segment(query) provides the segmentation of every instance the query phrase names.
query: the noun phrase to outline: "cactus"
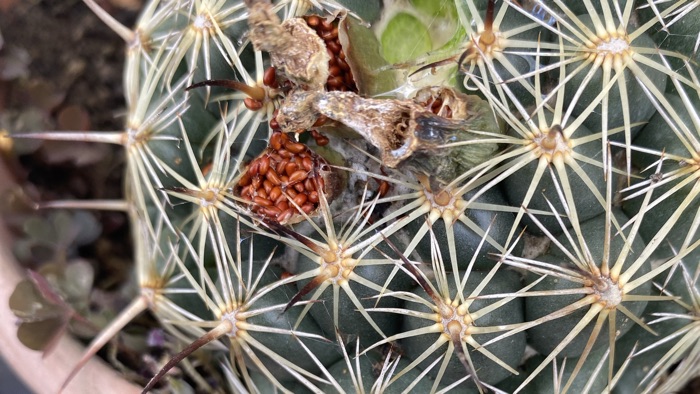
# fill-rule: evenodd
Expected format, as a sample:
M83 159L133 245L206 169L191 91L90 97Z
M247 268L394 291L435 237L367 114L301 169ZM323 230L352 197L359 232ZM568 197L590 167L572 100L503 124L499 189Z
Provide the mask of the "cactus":
M675 392L700 374L698 228L700 97L696 49L668 31L695 26L693 1L500 1L222 0L179 1L149 0L133 30L122 26L90 0L84 2L128 43L124 77L128 114L124 130L116 133L35 132L14 137L93 141L123 145L126 155L124 201L96 204L97 208L126 210L132 223L138 295L90 344L73 374L133 318L148 309L179 349L143 389L153 390L176 364L185 365L188 383L201 389L240 392L448 392ZM70 206L72 202L52 202L46 206Z

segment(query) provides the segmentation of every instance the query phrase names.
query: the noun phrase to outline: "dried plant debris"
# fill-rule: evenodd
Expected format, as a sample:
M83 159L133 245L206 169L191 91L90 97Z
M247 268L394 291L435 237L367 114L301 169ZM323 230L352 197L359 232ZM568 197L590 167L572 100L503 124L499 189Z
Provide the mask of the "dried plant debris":
M250 2L249 37L257 49L269 52L273 66L297 87L287 93L272 123L282 131L299 133L319 125L319 118L326 128L350 128L377 148L385 165L394 168L408 161L418 170L435 174L440 178L449 180L489 158L497 149L495 142L482 143L478 141L500 133L491 110L485 102L475 96L467 96L448 88L427 88L420 91L414 100L366 98L358 94L350 59L345 56L342 34L348 35L347 14L325 19L315 15L290 19L281 23L268 2ZM336 122L326 125L326 118ZM352 53L359 53L359 47Z
M250 6L248 23L250 27L249 37L256 49L269 53L272 64L282 72L294 83L313 89L323 88L328 80L329 70L328 64L330 60L324 40L307 23L304 19L298 18L289 19L282 23L269 2L259 1L248 1Z
M318 117L324 116L355 131L379 150L383 164L395 168L410 158L410 164L420 170L438 174L440 178L447 179L488 159L498 148L493 142L473 143L500 133L487 103L475 96L466 96L447 88L420 91L418 98L422 103L412 100L364 98L353 92L293 91L282 104L276 119L282 131L295 132L312 127ZM426 157L433 157L426 161Z

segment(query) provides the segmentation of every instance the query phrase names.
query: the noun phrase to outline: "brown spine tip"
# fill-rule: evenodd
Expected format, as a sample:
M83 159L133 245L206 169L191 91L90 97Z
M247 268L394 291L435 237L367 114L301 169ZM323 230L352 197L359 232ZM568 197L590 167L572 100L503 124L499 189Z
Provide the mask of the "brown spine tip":
M181 361L196 350L230 332L233 328L233 323L228 320L224 320L215 328L193 342L167 362L163 367L148 383L143 389L142 394L144 394L153 389L156 384L160 381L165 374Z
M266 97L265 89L257 86L250 86L238 81L232 80L206 80L194 84L187 87L185 90L188 91L192 89L207 86L213 86L222 87L243 92L251 98L260 101L264 101Z

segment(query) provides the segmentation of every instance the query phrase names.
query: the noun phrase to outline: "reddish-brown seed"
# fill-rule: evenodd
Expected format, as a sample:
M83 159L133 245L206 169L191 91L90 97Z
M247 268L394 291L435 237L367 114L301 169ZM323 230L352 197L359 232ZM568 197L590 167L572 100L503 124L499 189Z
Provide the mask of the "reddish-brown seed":
M305 187L303 183L297 183L293 186L299 193L303 193L306 191Z
M276 118L273 117L269 122L269 126L272 130L276 130L275 131L280 129L279 123L277 122Z
M329 69L329 74L334 77L339 76L342 72L341 68L338 66L331 66Z
M301 208L306 214L310 214L315 208L314 204L308 203L308 202L301 206Z
M306 150L306 146L303 144L290 141L289 142L284 144L285 149L293 153L297 154L302 152Z
M268 192L268 196L271 201L275 201L282 195L282 191L280 187L279 186L275 186Z
M269 155L272 161L271 160L271 165L273 169L276 168L276 163L278 163L284 159L278 154L276 153L272 153Z
M322 134L318 133L318 135L313 137L317 145L319 146L323 146L327 145L330 141L329 138Z
M320 34L320 37L326 42L335 40L338 36L338 32L337 29L334 29L330 31L325 31Z
M277 220L281 223L283 223L290 219L294 214L296 212L292 209L288 209L284 211L277 217Z
M346 61L344 59L340 59L340 57L337 61L338 65L342 70L347 72L348 70L349 72L350 68Z
M278 151L282 146L282 133L280 132L274 132L270 138L270 139L269 143L273 150L274 150Z
M270 207L264 207L262 211L266 217L267 216L277 218L282 212L279 208L272 206L268 206Z
M268 156L264 156L259 160L259 164L258 173L262 176L264 176L267 172L270 166L270 157Z
M293 157L293 153L285 149L280 149L278 152L279 155L284 158L289 159L292 157Z
M281 185L282 182L279 176L273 169L269 169L266 175L268 180L274 185L277 186Z
M326 43L327 48L331 50L334 54L338 54L340 52L341 48L340 43L339 45L338 41L330 41Z
M255 160L249 164L247 171L247 175L252 178L256 177L258 175L260 162L258 161L260 160Z
M319 197L318 192L314 190L308 193L308 201L315 204L319 202Z
M318 27L321 21L319 17L314 15L311 15L306 18L307 25L311 27Z
M320 115L316 120L314 124L312 125L315 127L319 127L325 124L328 120L328 119L326 116L322 115ZM314 130L312 130L312 136L314 132L317 132Z
M203 166L201 170L203 176L207 176L211 171L214 163L210 162L209 163Z
M306 193L299 193L293 200L295 204L296 204L301 207L304 203L306 203L308 197Z
M284 159L278 163L275 168L278 174L283 174L285 173L285 169L286 165L291 161L288 159Z
M339 77L329 77L326 84L329 89L339 89L343 84L343 79Z
M337 65L336 56L336 55L332 50L327 47L326 49L328 54L330 58L329 63L329 67L332 66ZM341 52L342 54L342 51Z
M251 177L249 176L247 172L239 179L238 186L246 186L250 185L251 181Z
M265 179L264 181L263 179L263 187L266 193L270 193L274 185L269 180Z
M350 72L346 72L343 77L346 85L352 86L354 83L355 82L353 76Z
M378 191L378 194L380 198L386 196L389 191L390 187L390 186L389 182L385 181L381 181L380 184Z
M293 199L298 193L297 191L292 188L290 188L286 190L287 195L291 198ZM286 199L285 200L286 202Z
M251 179L251 185L253 190L256 190L260 188L262 183L261 179L258 177L256 177Z
M240 196L247 200L251 200L251 192L252 186L248 185L250 186L245 186L242 190L241 188Z
M281 201L275 205L279 208L279 209L283 211L288 209L289 208L289 204L287 200L286 199L282 201ZM299 196L302 194L298 194L295 198Z
M304 170L298 170L289 175L289 182L292 183L297 183L303 181L307 178L308 174L308 172Z
M304 182L304 186L306 191L310 191L315 190L315 186L312 178L307 178Z
M268 192L263 187L259 189L258 189L256 193L257 196L265 199L269 200L268 196Z
M333 29L333 25L331 21L324 19L322 20L321 21L321 29L324 31L330 31Z
M311 158L309 157L304 157L302 160L302 165L305 170L310 171L313 167L313 162Z
M343 60L347 59L346 58L345 54L341 47L341 51L338 54L338 58Z
M276 83L276 71L274 67L268 67L265 71L263 77L263 82L266 86L275 87Z
M291 175L295 172L297 171L298 167L299 167L297 163L293 162L289 162L285 167L285 172L290 178L291 180Z
M253 202L257 205L262 206L271 206L273 205L272 201L268 200L267 198L263 198L258 196L256 196L253 198Z
M245 97L247 98L244 98L244 105L250 110L255 111L259 110L263 107L263 103L261 101L253 99L249 97Z

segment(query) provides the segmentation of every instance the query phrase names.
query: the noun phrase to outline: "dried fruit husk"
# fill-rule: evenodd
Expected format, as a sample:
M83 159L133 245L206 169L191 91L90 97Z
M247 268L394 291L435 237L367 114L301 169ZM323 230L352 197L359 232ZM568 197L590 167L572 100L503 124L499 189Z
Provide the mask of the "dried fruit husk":
M329 71L328 63L330 59L324 42L316 33L302 18L291 18L281 23L279 18L274 12L271 4L263 3L254 3L249 10L250 14L248 21L250 28L249 37L255 48L269 53L272 65L279 69L287 78L296 84L313 89L322 89L328 79Z
M444 147L445 144L468 142L491 137L475 132L501 133L488 103L476 96L467 96L448 88L429 88L419 94L423 101L427 97L439 97L443 103L450 103L449 117L437 115L416 100L382 99L365 98L350 92L320 92L298 91L292 92L281 106L276 120L283 130L292 131L310 128L318 116L325 116L354 130L379 150L383 164L393 168L405 164L448 181L465 171L489 159L499 147L494 143L481 143Z
M498 149L498 144L489 142L467 144L443 149L439 145L480 140L493 137L481 133L501 134L501 131L490 107L486 101L475 95L466 95L448 87L430 87L419 90L413 100L423 103L440 101L441 105L430 109L438 116L422 120L421 131L416 136L424 141L435 141L433 149L420 149L411 159L411 164L429 174L433 174L440 179L450 181L464 172L486 161L494 155ZM446 125L439 119L451 119Z

